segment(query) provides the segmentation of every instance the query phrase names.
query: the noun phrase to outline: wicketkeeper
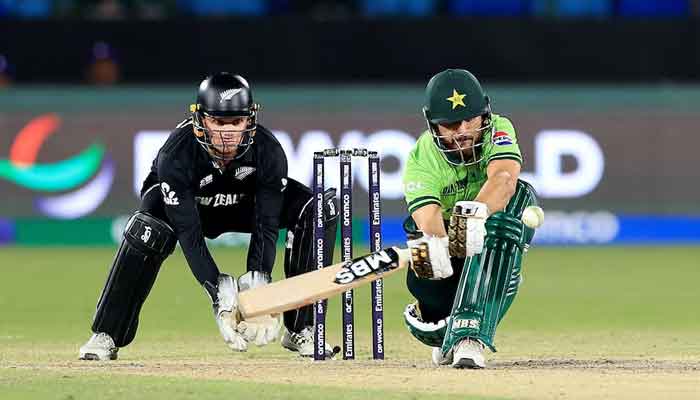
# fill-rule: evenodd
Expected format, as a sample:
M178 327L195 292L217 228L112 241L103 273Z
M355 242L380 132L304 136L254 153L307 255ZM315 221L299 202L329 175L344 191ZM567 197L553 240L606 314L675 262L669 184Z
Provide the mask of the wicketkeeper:
M195 103L190 108L191 116L179 124L159 151L142 186L140 206L127 223L123 238L98 303L92 326L93 335L80 350L80 358L88 360L116 360L118 349L131 343L137 332L140 311L154 283L161 265L179 243L192 272L211 300L216 321L226 343L233 350L246 351L250 343L264 345L276 340L281 324L276 316L266 316L240 322L235 312L238 292L269 284L275 259L278 233L283 227L288 230L284 267L287 278L308 271L316 265L312 258L312 192L308 187L287 177L287 159L280 144L269 130L258 123L259 105L253 101L253 94L247 82L240 76L227 73L218 73L204 79L199 86ZM251 234L245 273L237 279L220 271L206 246L205 238L214 238L226 232L245 232ZM311 306L284 313L285 333L281 341L283 346L304 356L313 355L313 315ZM328 189L324 196L324 212L326 220L326 265L332 260L337 222L334 189Z
M497 326L512 304L521 282L521 263L534 232L519 220L525 207L536 204L536 196L532 186L519 179L522 159L514 127L508 118L492 113L489 100L477 79L465 69L448 69L433 76L427 85L423 111L429 129L420 136L409 156L404 175L405 195L410 215L404 227L409 237L408 244L414 255L413 271L407 273L407 287L417 301L407 306L404 313L405 321L411 333L420 341L433 348L432 360L436 365L449 364L457 368L484 368L484 347L495 351L494 337Z

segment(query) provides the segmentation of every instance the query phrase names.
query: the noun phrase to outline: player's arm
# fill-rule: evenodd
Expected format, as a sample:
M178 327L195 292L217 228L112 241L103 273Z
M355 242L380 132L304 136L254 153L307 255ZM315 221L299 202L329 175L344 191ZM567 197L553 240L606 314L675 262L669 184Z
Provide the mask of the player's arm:
M442 237L447 236L447 234L443 220L441 206L438 204L431 203L416 209L411 215L419 230L428 235Z
M521 157L514 129L507 119L501 118L500 127L508 140L490 144L485 148L486 156L489 161L486 168L487 177L486 181L473 201L458 201L455 205L451 218L449 231L451 252L452 256L468 257L482 252L486 234L485 221L493 213L504 210L515 192L521 168Z
M194 196L187 171L178 162L170 160L160 164L158 170L162 188L163 184L167 184L167 190L163 190L164 206L166 214L176 234L184 255L193 274L205 290L211 299L217 324L224 340L231 349L237 351L245 351L247 347L247 339L236 319L236 314L238 286L234 278L229 275L220 273L206 245Z
M436 174L434 166L421 159L418 155L418 150L414 149L409 155L403 175L404 193L407 204L408 211L416 224L417 228L425 234L441 237L448 235L445 230L442 212L440 179Z
M487 180L474 200L483 203L488 207L489 214L504 209L515 192L517 181L520 174L521 166L518 161L511 159L498 159L490 162L487 167ZM447 233L444 226L440 204L431 203L416 209L412 214L413 219L420 230L427 234L446 237Z
M249 271L259 271L270 275L274 265L276 250L276 245L280 223L280 217L283 203L287 172L287 161L281 147L274 149L267 154L264 160L261 160L261 167L257 175L257 182L255 198L255 220L248 252L247 267Z
M414 255L414 261L411 265L417 276L421 278L434 279L441 279L451 276L453 272L448 251L448 239L441 210L439 179L433 175L434 171L418 162L412 152L404 175L405 194L409 211L418 229L423 233L421 237L407 241L407 245Z
M487 179L475 199L475 201L483 203L488 207L489 215L494 212L504 210L516 190L517 181L519 177L521 169L521 165L518 161L511 159L498 159L490 161L487 167Z
M158 171L166 214L176 234L184 255L193 274L200 284L206 288L215 286L219 275L219 271L206 245L201 226L201 222L196 205L193 191L188 182L187 170L174 161L166 159L159 162ZM210 296L212 291L208 289Z

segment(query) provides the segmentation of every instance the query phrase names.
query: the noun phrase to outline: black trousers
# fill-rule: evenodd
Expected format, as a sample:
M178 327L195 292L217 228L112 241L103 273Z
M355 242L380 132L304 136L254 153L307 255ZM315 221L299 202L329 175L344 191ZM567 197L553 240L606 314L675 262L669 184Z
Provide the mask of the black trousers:
M449 316L451 312L454 300L463 268L465 259L452 257L451 262L454 271L453 275L445 279L435 280L422 279L417 277L414 272L409 269L406 276L406 284L410 292L418 302L421 313L422 319L427 322L436 322Z

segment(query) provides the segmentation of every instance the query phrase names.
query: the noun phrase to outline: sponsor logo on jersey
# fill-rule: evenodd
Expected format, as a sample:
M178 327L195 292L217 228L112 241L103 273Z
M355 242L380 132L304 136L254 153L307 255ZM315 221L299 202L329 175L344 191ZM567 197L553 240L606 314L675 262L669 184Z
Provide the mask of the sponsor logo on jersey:
M497 131L493 136L492 141L494 144L500 146L509 145L513 144L513 140L512 139L506 132L501 131Z
M220 93L220 102L229 101L231 100L233 96L237 95L242 89L240 88L236 88L238 89L229 89L224 91Z
M161 191L163 195L164 204L173 206L178 205L179 205L179 200L176 196L176 192L174 190L170 190L170 187L168 183L162 181L161 186Z
M227 206L238 204L244 195L242 194L232 194L218 193L213 196L209 196L205 197L195 196L195 201L201 205L206 206L218 207Z
M287 178L281 178L281 184L282 186L280 191L282 192L286 189L288 182Z
M199 186L201 188L209 184L213 181L213 175L211 174L201 179Z
M442 196L450 196L466 190L468 183L468 178L465 178L459 181L453 183L443 188L441 192Z
M404 188L405 192L413 192L424 189L423 188L423 182L418 182L413 181L405 183Z
M254 172L255 172L256 168L255 167L245 166L241 166L243 167L238 167L235 171L234 175L235 179L239 180L243 180Z

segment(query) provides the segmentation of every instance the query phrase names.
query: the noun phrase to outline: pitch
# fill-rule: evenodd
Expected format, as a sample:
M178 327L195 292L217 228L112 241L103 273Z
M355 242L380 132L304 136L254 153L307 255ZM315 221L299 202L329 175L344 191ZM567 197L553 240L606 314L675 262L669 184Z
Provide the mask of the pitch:
M195 281L179 251L164 264L151 296L144 306L138 336L132 345L120 351L120 360L110 363L78 362L77 349L88 336L91 317L115 249L109 248L7 248L0 249L0 392L3 399L51 399L111 398L190 399L251 398L261 399L384 398L571 399L610 398L621 399L696 398L700 376L700 319L697 314L700 247L677 247L533 248L524 264L524 283L518 298L495 337L500 352L488 355L488 370L466 371L430 365L430 350L412 338L403 325L401 312L410 299L400 273L385 280L385 309L386 361L371 361L369 291L366 287L356 291L357 361L334 360L316 363L296 356L275 344L236 355L228 350L219 337L206 295ZM246 259L244 251L218 248L212 252L223 270L239 275ZM340 311L337 297L331 301L328 316L328 341L340 345Z

